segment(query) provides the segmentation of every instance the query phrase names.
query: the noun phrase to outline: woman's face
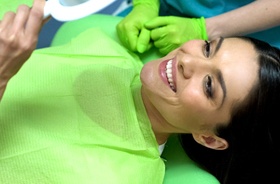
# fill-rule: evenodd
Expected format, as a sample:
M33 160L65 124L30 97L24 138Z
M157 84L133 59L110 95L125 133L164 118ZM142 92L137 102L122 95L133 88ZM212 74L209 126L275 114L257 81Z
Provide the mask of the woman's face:
M200 133L208 130L212 130L217 123L228 123L230 119L233 106L245 99L251 89L258 81L258 71L257 54L252 45L246 41L236 38L228 38L226 39L220 38L213 41L208 45L204 40L194 40L186 43L163 58L146 63L143 68L141 73L142 89L142 96L149 116L152 122L155 119L166 133Z

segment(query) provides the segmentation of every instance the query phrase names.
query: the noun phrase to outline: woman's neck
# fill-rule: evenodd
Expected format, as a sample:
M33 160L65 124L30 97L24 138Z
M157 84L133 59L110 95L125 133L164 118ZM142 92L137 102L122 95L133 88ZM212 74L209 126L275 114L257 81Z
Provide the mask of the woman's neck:
M153 130L158 144L160 145L165 143L170 135L171 134L165 133L158 133Z
M165 120L158 111L149 100L147 96L143 93L141 91L142 97L142 99L148 116L151 123L152 129L155 135L157 141L159 145L160 145L166 142L171 133L168 132L167 127L163 126L165 125Z

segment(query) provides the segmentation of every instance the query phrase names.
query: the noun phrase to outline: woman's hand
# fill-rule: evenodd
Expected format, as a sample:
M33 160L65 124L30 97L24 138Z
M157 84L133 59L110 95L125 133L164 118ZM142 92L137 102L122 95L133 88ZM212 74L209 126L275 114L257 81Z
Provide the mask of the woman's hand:
M34 0L33 6L31 8L25 5L19 6L16 13L12 12L7 12L4 16L0 23L0 99L1 99L7 84L10 79L16 74L26 61L31 55L37 44L38 38L39 33L43 24L48 20L43 20L43 12L45 0Z

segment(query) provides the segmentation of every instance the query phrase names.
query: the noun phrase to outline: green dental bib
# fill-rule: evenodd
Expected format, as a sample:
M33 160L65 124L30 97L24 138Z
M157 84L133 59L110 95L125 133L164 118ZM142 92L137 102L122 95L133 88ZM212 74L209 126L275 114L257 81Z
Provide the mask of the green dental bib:
M158 147L143 105L141 100L139 72L143 64L137 57L128 52L116 42L112 40L98 28L92 28L84 32L67 44L45 49L36 50L20 71L9 83L0 105L0 142L1 147L0 156L0 183L33 184L45 183L58 184L162 184L165 170L164 163L159 154Z

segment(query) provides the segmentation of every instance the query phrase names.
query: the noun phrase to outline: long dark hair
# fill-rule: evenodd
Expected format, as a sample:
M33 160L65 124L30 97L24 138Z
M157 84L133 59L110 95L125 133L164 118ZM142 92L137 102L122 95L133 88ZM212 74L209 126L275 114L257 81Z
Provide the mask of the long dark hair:
M194 141L192 135L188 134L179 135L181 143L187 155L192 159L201 165L218 179L223 184L239 184L258 183L263 182L272 184L274 180L279 181L280 151L280 130L277 129L280 123L280 50L262 41L247 37L238 37L253 44L258 54L259 70L259 82L251 91L244 102L233 110L231 122L225 127L217 127L218 136L225 138L229 143L229 149L222 151L216 151L202 146Z

